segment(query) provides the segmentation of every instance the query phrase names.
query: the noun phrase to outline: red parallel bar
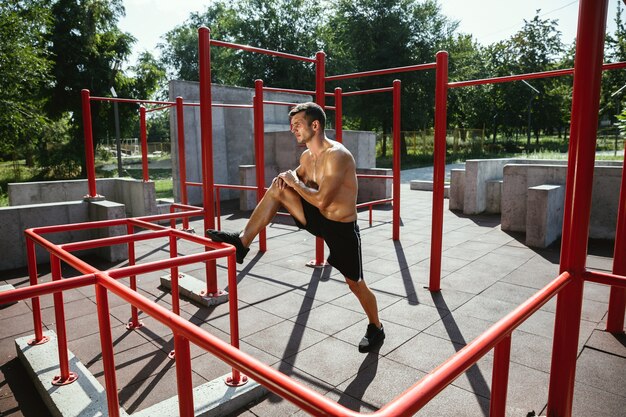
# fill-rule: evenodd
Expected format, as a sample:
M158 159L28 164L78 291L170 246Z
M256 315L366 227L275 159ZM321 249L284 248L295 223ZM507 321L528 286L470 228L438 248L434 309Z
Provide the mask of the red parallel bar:
M626 276L621 275L611 274L594 271L588 271L584 273L583 278L584 280L601 284L612 286L618 288L626 288Z
M179 289L178 284L178 265L172 265L170 269L171 287L172 309L174 314L180 315ZM169 238L170 259L174 259L178 257L177 246L177 238L172 234Z
M137 241L143 241L158 238L166 237L170 235L169 230L162 230L162 231L138 234L132 234L95 239L85 241L73 242L56 246L61 249L70 252L120 244L131 244ZM129 230L132 230L132 224L128 225ZM130 248L133 246L129 245L129 258L131 253ZM134 256L134 250L133 248L132 253Z
M520 74L516 75L497 77L486 79L468 80L464 81L450 82L448 85L449 88L455 88L475 85L500 83L516 81L529 79L555 77L567 75L571 75L575 72L573 68L566 69L554 70L532 73ZM602 66L602 70L610 70L626 68L626 62L618 62L616 63L609 63Z
M401 152L400 136L401 132L401 80L394 80L393 83L393 166L393 223L392 240L396 241L400 239L400 192Z
M201 235L191 234L184 231L171 228L135 219L133 219L133 224L144 227L150 230L164 230L178 238L198 244L202 246L207 246L213 249L222 249L230 247L229 245L222 243L212 241L208 238Z
M511 335L509 334L495 346L494 353L494 360L493 364L490 405L490 417L504 417L506 413L506 402L508 383L510 357L511 341Z
M226 184L215 184L215 188L225 188L230 189L249 190L255 190L258 188L255 186L236 185Z
M330 110L334 110L332 111L336 110L335 106L326 106L325 109L326 111Z
M287 102L277 101L271 101L265 100L264 99L263 104L272 105L291 106L295 106L300 103Z
M429 63L427 64L422 64L407 66L386 69L369 71L346 74L330 76L325 77L325 81L331 81L362 77L382 75L395 73L416 71L421 70L425 70L432 69L436 68L436 63Z
M132 329L140 327L138 316L138 312L135 306L131 306L131 319L127 324L127 328ZM135 252L135 248L134 241L130 241L127 246L128 254L128 264L132 266L136 264ZM130 275L130 287L133 291L137 291L136 279L136 275ZM134 226L131 224L127 224L127 235L134 235Z
M146 110L144 106L140 106L140 132L141 146L142 162L142 166L143 182L149 182L148 165L148 157L147 153L148 148L147 141L146 115Z
M103 365L108 411L108 415L112 417L119 417L119 401L116 376L112 334L111 331L110 314L107 289L100 285L96 285L95 289L99 330L100 336ZM131 304L132 308L137 309L137 307Z
M174 333L174 345L176 365L177 388L179 408L179 416L184 417L194 417L194 407L191 358L189 341L184 337Z
M198 182L188 182L190 181L186 182L186 185L191 186L195 186L199 187L203 186L203 184Z
M338 142L342 143L343 132L342 123L342 91L341 87L336 87L334 91L335 105L335 126L336 138L335 138Z
M168 109L175 106L175 105L171 104L173 105L168 105L154 108L148 109L147 108L146 113L149 113L163 110Z
M231 108L250 109L252 109L252 105L240 104L236 104L216 103L212 103L211 105L212 107Z
M503 318L493 325L458 352L395 399L380 409L375 415L394 416L404 416L413 415L460 375L479 360L488 352L542 306L569 284L572 278L569 273L565 272L560 275Z
M40 236L34 233L32 229L28 229L24 232L27 238L40 245L51 254L55 255L82 273L85 274L97 272L97 269L90 265L80 259Z
M202 164L203 178L203 205L205 213L203 227L204 231L215 228L213 160L212 127L212 113L211 106L212 100L211 91L210 30L205 27L200 27L198 31L199 45L199 70L200 92L200 101ZM206 276L207 294L218 294L216 265L215 261L206 262Z
M393 202L393 198L386 198L388 199L384 199L367 202L357 204L356 207L359 208L376 205L384 204L388 203Z
M237 49L249 52L261 53L262 54L269 55L295 60L314 63L315 59L297 55L286 53L269 50L251 46L238 44L222 41L215 40L211 40L210 45L226 47L233 49Z
M34 297L38 298L41 296L67 290L79 288L83 287L87 285L95 284L96 280L94 274L88 274L80 276L54 281L36 284L7 291L0 293L0 304L10 303L19 301Z
M388 179L392 179L395 177L392 175L385 175L367 174L357 174L357 178L375 178Z
M184 105L183 98L179 96L176 100L177 136L178 165L179 183L181 200L184 205L188 204L186 169L185 141L184 118ZM188 231L189 228L189 220L185 217L183 220L183 228Z
M165 105L170 106L175 105L175 102L163 101L146 100L132 99L121 98L105 97L90 97L91 101L100 101L128 103L132 103L142 105L148 104L157 105Z
M217 230L221 230L221 206L220 191L220 187L216 187L215 189L216 193L216 214L217 226Z
M263 104L264 98L264 89L262 80L258 79L255 82L255 94L253 100L254 111L253 116L255 156L255 165L257 200L257 205L261 201L265 194L264 145L264 109ZM265 226L259 233L259 249L262 253L267 251L267 237Z
M448 79L448 53L440 50L436 55L437 70L436 75L435 108L434 166L432 216L431 247L429 287L430 291L440 291L442 247L443 219L444 187L446 155L447 107Z
M33 314L33 323L35 339L28 343L31 344L43 343L47 341L47 337L44 339L42 328L41 310L39 297L33 297L31 301ZM38 280L37 263L34 243L26 234L27 257L28 261L29 281L30 286L38 285Z
M613 266L612 270L614 274L624 276L626 275L626 182L626 164L622 163L622 173L617 220L614 249ZM626 309L626 289L612 286L610 291L606 331L614 333L624 332L624 313Z
M267 87L263 87L264 91L273 92L282 92L294 94L307 95L315 95L316 93L315 91L301 90L293 89L279 88Z
M239 349L238 301L237 294L237 280L236 257L234 253L228 257L228 280L229 302L229 310L231 342L231 346ZM231 383L232 385L236 385L240 383L241 377L239 370L232 368Z
M315 74L316 78L316 89L315 102L324 109L325 107L325 99L326 77L325 60L326 56L323 51L316 52L316 70ZM315 242L315 259L306 265L317 267L325 265L324 254L324 241L320 237L316 237Z
M83 124L86 168L88 180L88 197L97 197L96 184L95 161L93 141L90 95L90 91L86 89L81 90Z
M570 228L569 232L563 234L564 238L561 253L561 270L568 270L574 278L572 283L558 296L556 312L547 411L547 415L568 417L572 415L572 409L582 305L585 265L587 255L588 233L592 192L592 188L602 70L602 62L608 5L608 1L580 0L579 5L579 13L574 68L570 138L576 148L574 155L570 154L568 164L568 182L573 178L573 185L566 191L573 197L566 199L564 210L564 224Z
M347 92L343 92L342 96L351 96L368 94L375 93L391 92L393 91L393 87L385 87L383 88L372 89L366 90L353 91Z
M59 359L60 376L54 376L56 377L52 380L59 383L63 383L67 381L71 378L69 367L69 359L67 345L66 324L65 319L63 293L61 292L55 292L53 296L54 302L55 317L57 338ZM61 267L59 258L51 254L50 257L50 263L52 279L54 281L59 281L62 279L61 274Z

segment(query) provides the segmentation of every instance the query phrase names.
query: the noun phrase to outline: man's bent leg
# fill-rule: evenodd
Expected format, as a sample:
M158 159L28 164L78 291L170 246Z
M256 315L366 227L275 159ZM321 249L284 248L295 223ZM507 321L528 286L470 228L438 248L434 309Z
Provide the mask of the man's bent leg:
M377 347L385 339L385 335L383 327L379 319L376 297L363 280L356 281L346 278L349 287L358 299L368 318L369 322L366 333L359 343L358 347L360 352L368 352Z

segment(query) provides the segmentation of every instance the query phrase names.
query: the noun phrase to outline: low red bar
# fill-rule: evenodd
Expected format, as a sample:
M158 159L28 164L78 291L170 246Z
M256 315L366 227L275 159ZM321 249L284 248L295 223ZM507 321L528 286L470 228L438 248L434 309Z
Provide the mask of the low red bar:
M211 105L212 107L229 108L231 108L252 109L253 107L252 105L240 104L234 104L216 103L212 103Z
M295 106L301 103L284 102L280 101L271 101L265 100L264 99L263 104L272 105L291 106Z
M165 105L167 106L158 107L147 109L146 108L146 113L149 113L164 110L168 109L174 106L175 105Z
M392 179L395 177L392 175L384 175L366 174L357 174L357 178L375 178L388 179Z
M367 94L378 93L391 92L393 91L393 87L386 87L382 88L372 89L367 90L363 90L344 92L342 94L343 97L349 96L362 95Z
M230 189L249 190L254 191L258 188L255 186L234 185L230 184L215 184L215 188L225 188Z
M583 276L584 280L601 284L623 288L626 288L626 277L624 276L606 273L594 271L586 271Z
M316 59L296 55L292 54L279 52L246 45L237 44L223 41L213 40L209 41L211 46L218 46L225 47L233 49L237 49L249 52L253 52L285 58L302 61L314 63Z
M163 101L146 100L134 99L123 98L105 97L99 97L93 96L89 98L93 101L103 101L123 103L132 103L142 105L148 104L157 105L162 105L173 106L176 104L175 102Z
M88 274L70 278L66 278L62 280L36 284L25 287L18 288L0 293L0 305L14 302L30 298L51 294L62 291L83 287L87 285L94 284L96 281L94 274Z
M408 72L422 70L434 69L437 65L434 63L428 63L426 64L422 64L407 66L385 69L369 71L346 74L330 76L325 77L325 81L333 81L346 79L363 77L381 75L404 72Z
M282 92L294 94L306 95L310 95L312 96L316 94L316 92L315 91L303 90L291 89L283 88L263 87L264 92L265 91L274 92Z

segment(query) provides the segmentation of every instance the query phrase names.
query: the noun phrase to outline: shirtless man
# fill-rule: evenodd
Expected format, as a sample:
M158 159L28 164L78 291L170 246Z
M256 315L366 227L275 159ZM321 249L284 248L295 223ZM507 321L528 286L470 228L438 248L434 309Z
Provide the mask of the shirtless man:
M297 105L289 113L292 132L300 144L305 144L308 149L301 154L299 167L280 173L274 180L241 232L237 233L207 230L207 236L215 241L232 244L236 249L237 262L242 263L254 238L273 218L281 206L285 207L293 217L298 227L324 239L330 250L328 262L342 273L350 289L358 299L369 320L366 333L359 344L359 352L368 352L385 339L383 327L379 319L376 297L363 280L360 234L357 222L356 197L358 188L355 162L350 152L341 144L325 137L326 114L319 105L310 102Z

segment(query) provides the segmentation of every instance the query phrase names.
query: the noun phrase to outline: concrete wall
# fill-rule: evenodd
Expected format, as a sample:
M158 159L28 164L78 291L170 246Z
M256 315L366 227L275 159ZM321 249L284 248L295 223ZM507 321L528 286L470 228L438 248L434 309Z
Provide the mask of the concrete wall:
M107 179L96 179L96 185L97 193L107 199L124 205L127 217L136 217L157 214L156 197L154 182L146 182L129 178L109 178ZM88 187L87 180L65 180L61 181L48 181L21 183L9 183L8 188L9 206L18 206L82 200L88 193Z

